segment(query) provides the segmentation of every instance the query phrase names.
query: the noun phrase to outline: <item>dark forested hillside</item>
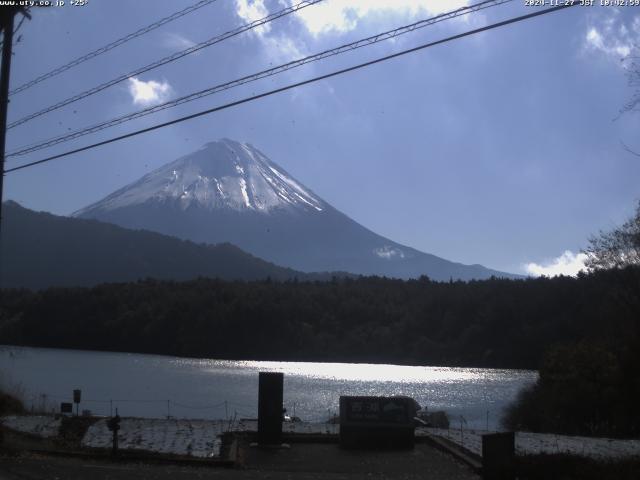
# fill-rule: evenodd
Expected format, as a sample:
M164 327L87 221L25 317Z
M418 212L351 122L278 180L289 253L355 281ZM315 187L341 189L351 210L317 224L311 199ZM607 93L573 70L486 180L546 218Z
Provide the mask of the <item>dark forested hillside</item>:
M202 276L234 280L250 280L271 278L284 280L292 277L309 278L331 278L325 274L304 274L291 269L280 267L253 256L230 244L209 245L199 244L147 231L136 231L93 220L85 220L58 216L43 212L35 212L22 207L14 202L6 202L3 206L3 225L0 246L0 286L7 287L44 288L51 286L90 286L106 282L124 282L147 278L187 280Z
M544 350L555 344L591 339L613 352L627 339L637 335L640 318L640 268L628 268L571 278L567 277L514 280L493 279L488 281L436 283L424 278L408 282L381 278L341 279L330 282L229 282L203 279L181 283L156 281L103 285L88 289L51 289L39 292L3 290L0 317L0 343L55 347L111 350L222 358L378 362L523 368L538 368Z

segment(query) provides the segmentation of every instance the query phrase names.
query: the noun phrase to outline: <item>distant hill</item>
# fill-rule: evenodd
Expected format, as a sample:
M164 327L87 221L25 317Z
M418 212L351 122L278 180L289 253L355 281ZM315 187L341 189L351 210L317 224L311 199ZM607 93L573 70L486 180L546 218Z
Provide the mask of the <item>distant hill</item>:
M263 259L304 272L327 271L343 271L355 274L384 276L408 279L426 275L435 280L462 279L486 279L491 277L516 278L520 276L490 269L478 264L466 265L450 261L395 242L369 230L330 205L252 145L227 139L208 143L200 149L165 165L74 214L80 218L92 218L130 228L141 228L198 242L214 243L229 242ZM354 196L359 189L354 184Z
M90 286L106 282L129 282L147 278L178 280L194 279L200 276L230 280L257 280L269 278L276 280L330 278L329 274L306 274L278 266L255 257L230 244L210 245L198 244L147 231L135 231L102 222L65 217L29 210L12 201L3 203L2 234L0 241L0 286L38 289L53 286Z

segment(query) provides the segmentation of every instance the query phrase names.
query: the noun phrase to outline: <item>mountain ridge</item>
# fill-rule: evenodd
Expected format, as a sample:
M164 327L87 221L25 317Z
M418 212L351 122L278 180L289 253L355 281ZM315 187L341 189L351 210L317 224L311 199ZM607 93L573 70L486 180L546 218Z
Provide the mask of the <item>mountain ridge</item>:
M341 273L305 273L278 266L255 257L230 244L204 245L144 230L134 231L104 222L66 217L27 209L12 201L3 202L3 226L0 241L0 287L11 288L81 287L113 282L130 282L148 278L179 281L194 279L200 277L219 278L223 280L287 280L297 278L301 280L326 280Z

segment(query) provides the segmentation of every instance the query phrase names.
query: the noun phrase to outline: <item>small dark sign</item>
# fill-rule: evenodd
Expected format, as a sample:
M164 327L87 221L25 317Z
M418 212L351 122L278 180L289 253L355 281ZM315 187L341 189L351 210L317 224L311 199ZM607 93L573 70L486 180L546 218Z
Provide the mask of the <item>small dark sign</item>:
M72 413L72 403L66 402L62 402L60 405L60 409L61 413Z
M73 402L77 404L81 402L81 390L79 389L74 389L73 392Z

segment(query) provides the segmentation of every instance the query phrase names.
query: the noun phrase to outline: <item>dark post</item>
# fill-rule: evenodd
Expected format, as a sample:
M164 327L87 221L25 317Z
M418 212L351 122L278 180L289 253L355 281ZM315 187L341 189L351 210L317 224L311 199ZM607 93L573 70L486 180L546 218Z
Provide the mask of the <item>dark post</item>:
M107 426L112 433L113 437L112 438L112 453L115 457L118 452L118 431L120 428L120 418L118 414L118 410L116 407L116 416L111 418L108 422Z
M4 7L0 12L1 25L3 32L2 59L0 77L0 234L2 227L2 204L4 173L6 133L6 129L9 89L10 71L12 51L12 46L14 22L14 17L17 12L16 7Z
M482 471L484 480L511 480L515 479L515 432L506 432L504 433L486 434L482 436Z
M278 445L282 443L283 400L283 373L269 372L259 372L259 379L258 420L258 443L261 445Z
M73 400L76 405L76 416L78 416L79 412L79 405L81 401L81 390L77 389L73 389Z

